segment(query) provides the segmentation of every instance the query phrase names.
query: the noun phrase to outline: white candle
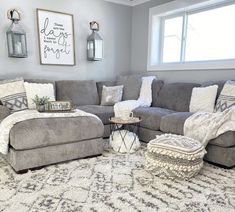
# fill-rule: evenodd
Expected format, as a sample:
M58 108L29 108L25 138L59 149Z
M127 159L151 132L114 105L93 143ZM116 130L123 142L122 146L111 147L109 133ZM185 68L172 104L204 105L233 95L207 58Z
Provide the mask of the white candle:
M94 57L93 53L94 51L93 47L94 48L93 42L89 42L88 45L88 56L89 58L93 58Z
M17 42L15 45L15 53L19 55L22 54L22 46L21 42Z

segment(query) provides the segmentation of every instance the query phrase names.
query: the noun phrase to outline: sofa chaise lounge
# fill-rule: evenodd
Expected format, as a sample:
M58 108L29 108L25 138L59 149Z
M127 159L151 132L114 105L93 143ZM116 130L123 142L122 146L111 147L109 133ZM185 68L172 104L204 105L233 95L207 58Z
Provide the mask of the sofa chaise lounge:
M39 119L32 119L20 122L14 125L10 132L10 139L9 143L10 145L9 152L6 156L4 155L5 158L16 172L24 172L30 169L65 161L93 156L101 155L103 151L103 144L104 126L97 118L90 116L80 116L78 117L71 117ZM9 111L5 106L0 106L0 120L9 115ZM55 81L39 80L25 80L30 82L51 83L55 85ZM96 82L80 82L83 85L95 86L92 90L96 90ZM89 103L89 95L88 98L83 98L84 104ZM57 95L61 95L61 85ZM71 100L76 103L76 98ZM82 105L82 101L78 103Z

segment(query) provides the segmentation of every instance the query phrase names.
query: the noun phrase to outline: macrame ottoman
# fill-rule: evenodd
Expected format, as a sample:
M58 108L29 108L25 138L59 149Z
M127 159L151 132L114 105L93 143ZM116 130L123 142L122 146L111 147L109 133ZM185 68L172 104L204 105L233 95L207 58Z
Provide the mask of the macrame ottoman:
M146 170L153 174L161 177L174 178L189 179L198 174L203 165L203 158L206 153L204 146L200 142L190 138L183 136L176 135L170 134L163 134L165 135L156 136L156 139L150 141L147 147L145 166Z

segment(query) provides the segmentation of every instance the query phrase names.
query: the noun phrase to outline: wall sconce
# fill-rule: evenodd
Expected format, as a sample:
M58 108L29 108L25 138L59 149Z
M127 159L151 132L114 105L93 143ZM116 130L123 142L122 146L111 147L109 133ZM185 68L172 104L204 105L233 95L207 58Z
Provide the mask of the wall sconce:
M94 22L90 22L90 29L92 30L92 34L88 37L87 42L87 56L88 60L93 61L101 61L103 57L103 40L97 32L98 30L99 32L99 24L97 22L93 21Z
M27 56L27 48L26 37L26 33L22 27L19 23L19 22L21 19L20 13L16 9L12 9L7 12L7 16L12 22L11 26L9 28L6 33L7 37L8 52L8 56L10 57L21 58L26 58Z

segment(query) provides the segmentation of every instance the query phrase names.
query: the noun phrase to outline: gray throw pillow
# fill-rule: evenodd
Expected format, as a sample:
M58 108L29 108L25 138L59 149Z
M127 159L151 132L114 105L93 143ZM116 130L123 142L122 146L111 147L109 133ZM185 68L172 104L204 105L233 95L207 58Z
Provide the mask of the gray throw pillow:
M120 86L115 86L109 87L103 86L101 102L102 107L103 106L112 106L116 103L121 101L122 100L123 90L124 86L122 85Z
M235 82L233 81L227 81L224 85L224 86L217 100L217 102L215 108L215 112L222 112L228 108L235 106Z

